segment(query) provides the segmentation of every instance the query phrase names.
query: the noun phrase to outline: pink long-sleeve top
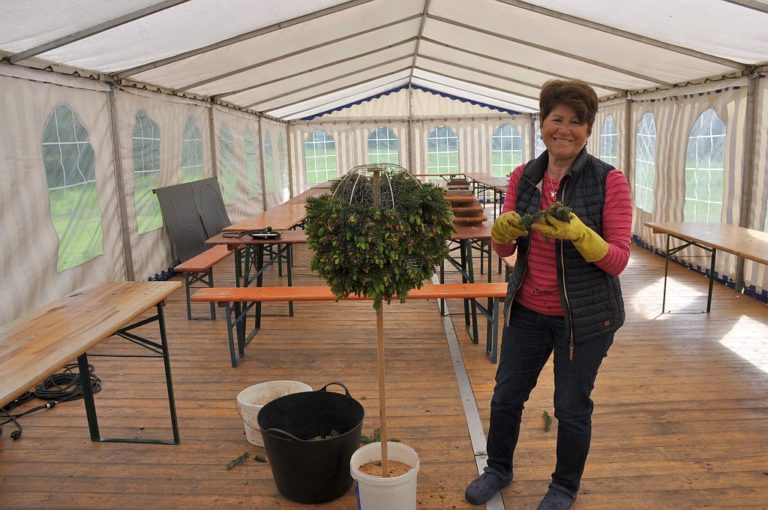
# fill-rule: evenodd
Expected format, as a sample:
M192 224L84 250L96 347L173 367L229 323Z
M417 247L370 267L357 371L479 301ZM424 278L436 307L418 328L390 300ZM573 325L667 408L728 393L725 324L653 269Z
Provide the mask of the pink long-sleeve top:
M609 245L608 253L595 264L604 271L616 277L625 269L629 259L632 216L631 197L627 179L620 170L615 169L609 172L606 182L605 204L603 211L603 237ZM546 315L564 315L559 296L556 266L555 241L533 230L531 236L527 270L521 287L514 298L527 308ZM516 168L511 175L509 180L503 212L513 211L516 207L517 189L525 164ZM559 182L544 178L542 184L541 209L547 209L555 200L552 196L559 186ZM494 250L502 257L512 255L516 249L516 242L504 244L493 243Z

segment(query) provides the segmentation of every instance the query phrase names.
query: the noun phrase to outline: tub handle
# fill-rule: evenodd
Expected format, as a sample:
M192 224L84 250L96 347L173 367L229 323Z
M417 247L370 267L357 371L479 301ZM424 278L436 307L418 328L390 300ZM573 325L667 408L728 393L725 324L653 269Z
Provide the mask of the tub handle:
M334 381L327 384L318 390L316 391L324 391L328 392L327 387L331 385L338 385L342 387L345 391L347 397L351 397L350 393L347 387L342 383L337 381Z

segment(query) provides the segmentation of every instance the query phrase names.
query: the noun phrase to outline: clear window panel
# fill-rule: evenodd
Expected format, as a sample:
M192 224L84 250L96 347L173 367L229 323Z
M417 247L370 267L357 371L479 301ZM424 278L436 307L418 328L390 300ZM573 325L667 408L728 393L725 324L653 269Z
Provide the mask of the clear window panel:
M87 131L74 112L66 106L60 105L54 109L45 125L42 144L43 163L47 181L50 218L58 238L57 271L62 271L75 267L103 254L102 215L98 200L95 172L95 153L90 143Z
M726 133L726 126L719 118L714 110L710 108L700 115L690 132L686 152L684 222L720 222L721 218L724 192L724 167L723 150Z
M137 226L139 235L161 228L163 225L159 202L153 190L160 186L160 133L158 125L149 117L145 111L141 110L136 113L132 139L133 180L134 187L133 193Z

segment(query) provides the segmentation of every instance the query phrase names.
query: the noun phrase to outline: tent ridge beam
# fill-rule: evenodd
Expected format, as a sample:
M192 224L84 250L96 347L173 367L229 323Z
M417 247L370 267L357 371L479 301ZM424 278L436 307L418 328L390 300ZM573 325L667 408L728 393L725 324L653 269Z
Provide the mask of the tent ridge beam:
M525 46L541 50L567 58L599 67L649 82L665 86L671 87L672 84L649 76L626 69L624 69L591 59L586 58L573 54L508 36L492 31L465 24L451 19L432 15L427 15L431 19L448 24L486 35L501 39Z
M540 88L540 85L534 84L511 78L484 70L434 57L421 54L419 58L455 67L469 71L478 73L510 82L518 84L536 89ZM516 95L538 101L539 97L530 96L519 93L514 93ZM463 81L460 77L455 79Z
M303 102L354 87L360 85L366 84L373 80L384 78L411 69L407 66L390 73L385 73L376 77L367 80L363 80L350 85L338 88L300 101L286 104L273 109L275 110L289 108ZM310 112L324 107L324 105L312 106L283 115L283 117L289 117L299 115L306 115L306 112ZM385 85L395 84L401 81L403 85L407 84L407 75L400 78L396 78L384 84ZM350 102L351 98L357 96L361 93L356 93L340 98L334 101L343 101ZM375 88L381 87L377 85ZM367 91L365 94L369 95Z
M746 68L746 65L732 60L676 45L599 23L535 5L521 0L496 0L501 3L547 16L619 37L699 59L741 70Z
M724 0L724 1L747 8L755 10L764 13L768 13L768 4L755 0Z
M484 54L456 46L434 39L425 37L421 40L453 50L494 61L500 63L532 71L550 76L554 78L573 79L573 77L534 67L514 62L490 55L491 54ZM584 81L592 86L623 94L626 90L604 84L586 80Z
M373 1L374 0L350 0L350 1L313 12L274 24L202 47L128 69L114 74L115 79L121 79L182 60L191 57L269 33L339 12Z
M415 36L403 40L359 54L300 71L295 73L270 80L236 90L218 94L211 96L214 100L219 100L225 97L273 84L278 82L307 74L327 68L332 66L337 65L368 56L418 40Z
M419 55L420 45L429 11L431 0L425 0L423 10L422 9L421 19L417 35L417 40L414 51L413 56L410 73L409 74L408 83L410 83L413 77L413 73L415 68L417 59Z
M494 102L507 104L516 108L520 108L534 112L538 112L538 106L531 106L518 103L511 100L503 99L486 94L481 92L471 91L455 86L450 86L450 88L460 91L462 93L488 98L488 102L490 103ZM413 79L423 81L437 86L436 90L437 90L450 95L459 95L449 91L441 91L440 88L448 86L445 84L426 77L415 75ZM418 67L415 69L444 77L451 78L453 77ZM495 106L506 108L508 107L496 104ZM511 93L498 90L501 92L511 94ZM414 86L419 86L417 82ZM468 84L472 82L464 82Z
M488 89L518 97L532 100L538 102L540 98L536 97L528 96L514 92L509 90L479 82L458 78L443 73L418 66L415 69L443 77ZM471 92L475 94L484 95L476 92ZM431 81L426 78L421 77L420 79L424 79ZM449 85L443 84L444 87ZM496 99L500 100L504 101L501 99Z
M106 21L79 31L11 55L5 58L9 63L14 64L26 60L35 56L100 33L137 20L176 6L187 2L190 0L165 0L154 5L125 14L117 18Z
M481 93L455 88L462 93L482 97L486 103L490 106L512 110L518 108L525 110L517 113L521 115L534 115L538 113L537 108L516 103L515 102L501 99ZM429 83L436 92L443 93L456 96L457 94L453 92L439 90L446 85L424 77L415 76L414 79L418 81L423 81ZM419 87L430 88L414 83L414 87ZM435 116L440 119L447 117ZM469 98L460 96L464 99L469 100Z
M381 30L416 19L421 15L413 15L380 25L374 27L334 39L326 41L266 60L262 61L212 77L178 88L177 91L186 91L198 87L245 72L270 64L329 46L329 45L334 44L365 35L371 32ZM217 95L232 95L231 91L230 93L223 93Z
M297 93L312 89L329 83L374 69L406 59L410 57L410 53L405 55L356 70L352 72L330 78L330 79L308 85L300 88L285 92L279 95L264 99L252 104L247 105L246 108L251 108ZM291 103L272 108L270 110L278 109L312 99L354 86L387 76L410 68L409 66L389 72L382 75L336 89L332 91L319 94L311 97L300 99Z

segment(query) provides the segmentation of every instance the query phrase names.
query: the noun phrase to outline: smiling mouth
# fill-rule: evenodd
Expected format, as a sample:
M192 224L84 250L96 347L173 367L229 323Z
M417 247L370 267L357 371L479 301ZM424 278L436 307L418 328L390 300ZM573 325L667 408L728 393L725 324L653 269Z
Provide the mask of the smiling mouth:
M565 139L553 138L553 142L554 141L559 144L568 144L573 142L573 140L571 139Z

